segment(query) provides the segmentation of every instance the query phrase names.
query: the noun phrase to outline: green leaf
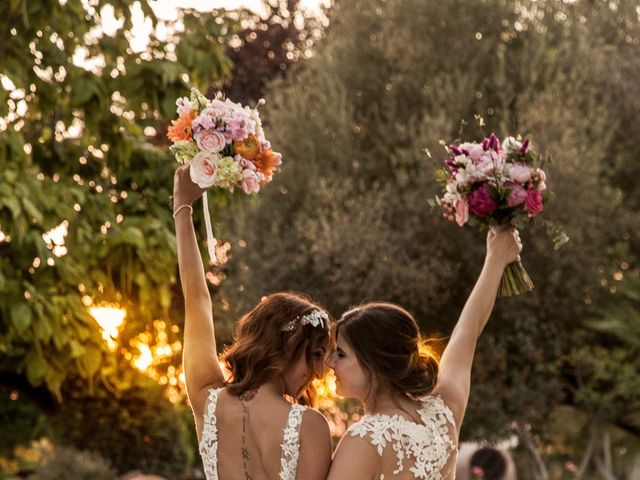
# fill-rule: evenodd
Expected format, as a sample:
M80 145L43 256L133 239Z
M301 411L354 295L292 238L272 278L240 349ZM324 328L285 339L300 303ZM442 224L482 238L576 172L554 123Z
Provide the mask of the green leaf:
M48 342L51 338L53 331L49 318L38 314L38 317L34 323L34 332L37 337L43 341Z
M22 204L27 214L31 217L37 221L37 223L42 223L43 219L43 215L31 201L31 200L25 197L26 198L22 198Z
M31 350L27 355L25 359L27 379L32 385L36 386L40 384L47 370L47 363L40 353L36 350Z
M88 102L95 93L94 83L90 79L83 77L76 80L72 85L72 92L71 101L72 105L76 106L80 106Z
M22 333L31 325L32 321L32 312L30 308L24 303L18 303L11 306L11 316L12 322L18 333Z
M84 354L86 350L84 346L80 344L77 340L73 339L69 340L69 344L71 351L71 356L72 358L76 358Z
M84 373L87 378L95 375L98 371L101 365L102 361L102 352L97 348L93 346L89 346L86 348L86 352L84 356L81 360L84 367Z

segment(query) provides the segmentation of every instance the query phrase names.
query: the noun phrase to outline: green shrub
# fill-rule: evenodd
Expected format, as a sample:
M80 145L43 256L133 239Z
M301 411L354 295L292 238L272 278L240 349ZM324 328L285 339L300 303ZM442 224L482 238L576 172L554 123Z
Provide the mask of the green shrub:
M111 464L98 453L78 450L70 447L57 447L49 458L41 464L33 475L29 477L29 480L116 480L117 475Z
M75 392L67 394L57 414L53 419L58 442L98 452L110 461L120 474L132 470L138 470L171 478L183 475L193 459L193 455L189 443L185 418L180 408L170 403L163 395L162 388L153 382L142 381L140 384L115 394L105 389L98 390L92 395L85 395Z

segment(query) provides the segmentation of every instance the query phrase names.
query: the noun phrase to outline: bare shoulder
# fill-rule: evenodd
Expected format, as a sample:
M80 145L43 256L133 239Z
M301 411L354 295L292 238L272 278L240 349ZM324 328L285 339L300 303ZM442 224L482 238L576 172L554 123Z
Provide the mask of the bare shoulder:
M303 415L301 429L301 434L323 435L323 434L330 438L330 431L328 422L324 415L318 410L311 408L307 408Z
M300 427L300 458L297 469L297 478L308 480L325 480L331 463L331 440L328 422L320 412L310 408L306 408L302 417L302 423Z
M352 436L348 430L341 439L336 449L328 478L328 480L350 480L354 478L363 479L372 479L378 470L379 466L380 458L372 444L366 439L359 436Z

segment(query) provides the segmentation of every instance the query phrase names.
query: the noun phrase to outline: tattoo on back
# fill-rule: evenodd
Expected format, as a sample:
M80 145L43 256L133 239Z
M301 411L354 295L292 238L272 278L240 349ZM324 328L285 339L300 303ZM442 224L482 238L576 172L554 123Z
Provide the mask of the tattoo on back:
M240 395L239 399L243 409L242 432L242 436L241 455L243 462L245 480L253 480L248 470L248 463L250 459L250 453L246 445L247 427L247 422L249 415L249 410L245 402L251 401L255 396L258 390L249 390Z

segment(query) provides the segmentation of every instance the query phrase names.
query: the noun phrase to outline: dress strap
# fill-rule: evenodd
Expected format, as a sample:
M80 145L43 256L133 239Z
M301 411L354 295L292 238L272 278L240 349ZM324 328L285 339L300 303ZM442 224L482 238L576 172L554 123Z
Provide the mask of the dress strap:
M218 480L217 467L217 435L216 410L219 394L224 387L210 389L205 408L202 436L200 441L199 450L202 458L205 475L208 480Z
M300 443L299 434L302 421L302 416L307 407L297 404L293 404L290 411L287 424L284 430L282 449L280 480L296 480L297 465L299 459Z

